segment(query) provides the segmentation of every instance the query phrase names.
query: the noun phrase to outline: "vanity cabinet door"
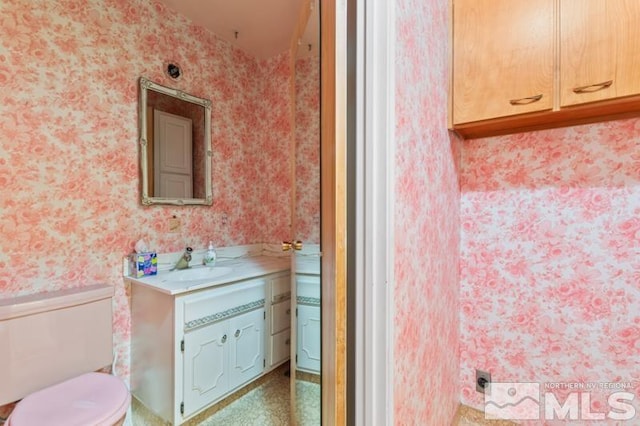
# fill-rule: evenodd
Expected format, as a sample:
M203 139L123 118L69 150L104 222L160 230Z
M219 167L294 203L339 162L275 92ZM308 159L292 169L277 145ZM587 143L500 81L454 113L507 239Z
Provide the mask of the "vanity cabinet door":
M554 50L554 14L555 0L454 0L453 5L453 40L452 113L453 125L540 111L549 110L553 107Z
M636 0L560 0L560 73L561 107L640 94L640 24L640 2Z
M265 367L264 348L265 322L264 310L261 309L248 312L233 318L229 319L230 346L229 361L230 389L234 389L256 377L262 373Z
M297 352L297 365L298 369L309 372L317 373L320 371L321 355L321 321L320 306L310 306L299 304L298 309L297 327L298 329Z
M219 398L229 390L230 378L228 365L230 342L232 338L228 333L229 321L222 321L186 333L184 337L184 373L183 384L185 417Z

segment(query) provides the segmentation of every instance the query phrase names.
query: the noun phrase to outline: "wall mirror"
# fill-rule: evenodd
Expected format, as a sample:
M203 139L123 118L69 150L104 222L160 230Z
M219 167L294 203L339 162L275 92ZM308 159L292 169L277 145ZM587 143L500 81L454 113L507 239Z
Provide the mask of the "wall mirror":
M141 182L141 200L143 205L160 204L185 205L212 205L211 175L212 171L211 130L211 100L202 99L181 91L160 85L142 77L140 81L140 110L139 114Z

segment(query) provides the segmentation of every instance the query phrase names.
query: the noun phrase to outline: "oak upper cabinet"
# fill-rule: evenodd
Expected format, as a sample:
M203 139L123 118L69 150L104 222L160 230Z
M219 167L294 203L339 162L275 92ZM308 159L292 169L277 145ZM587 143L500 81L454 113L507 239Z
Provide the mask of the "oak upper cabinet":
M453 124L465 123L551 109L553 105L554 50L554 0L453 0Z
M560 106L563 107L640 94L640 0L560 0Z
M452 61L450 127L466 139L580 124L636 116L640 116L640 0L452 0Z

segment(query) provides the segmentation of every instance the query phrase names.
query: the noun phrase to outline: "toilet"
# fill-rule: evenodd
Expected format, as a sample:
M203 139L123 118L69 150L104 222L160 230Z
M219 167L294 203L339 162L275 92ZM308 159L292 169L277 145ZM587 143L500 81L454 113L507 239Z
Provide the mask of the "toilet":
M111 365L113 353L112 312L113 287L99 284L85 287L11 298L0 298L0 341L2 345L0 352L0 406L19 400L4 426L34 426L38 425L61 426L87 426L91 425L110 426L122 424L131 401L131 396L124 382L116 376L98 371Z

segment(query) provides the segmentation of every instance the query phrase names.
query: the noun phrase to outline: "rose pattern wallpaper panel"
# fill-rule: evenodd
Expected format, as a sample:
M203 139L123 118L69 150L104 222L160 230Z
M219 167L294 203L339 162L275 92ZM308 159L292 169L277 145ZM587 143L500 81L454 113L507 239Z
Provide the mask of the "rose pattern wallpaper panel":
M259 128L253 130L258 138L248 144L253 148L252 161L257 162L258 168L255 180L257 193L254 203L259 213L256 218L259 227L257 235L260 241L278 243L291 238L291 196L292 176L291 163L285 164L283 160L290 161L292 133L291 113L292 101L289 90L293 76L291 70L289 53L284 53L274 58L260 61L260 84L256 99L259 104L257 112Z
M395 110L396 114L395 251L395 319L394 422L399 425L447 425L451 423L459 403L459 387L455 378L459 373L458 347L459 341L458 281L459 233L459 202L460 196L457 170L459 163L459 143L447 132L448 60L448 1L444 0L396 1L396 89Z
M295 119L296 147L295 184L296 188L295 213L295 238L309 244L320 244L320 64L319 57L308 57L296 60L295 70L296 96L296 114Z
M119 356L117 370L127 379L129 375L130 302L122 274L122 258L131 252L136 241L142 237L158 252L181 251L186 245L204 249L210 239L217 246L281 241L289 232L290 214L280 206L289 205L291 178L289 149L280 144L291 132L290 114L288 52L268 60L256 60L153 0L3 0L0 4L0 209L0 294L5 297L106 282L115 288L114 317L114 344ZM140 76L212 101L213 207L142 206L140 202L138 131L138 84ZM178 62L184 73L177 82L164 75L163 63ZM174 216L182 223L178 232L169 232L168 221Z
M481 394L475 391L475 368L490 371L494 382L584 383L617 382L632 383L637 412L640 395L640 119L626 120L467 141L463 144L461 183L461 375L462 403L478 408L485 404ZM607 392L593 392L591 396L592 411L607 413ZM559 401L564 401L569 390L556 392Z

